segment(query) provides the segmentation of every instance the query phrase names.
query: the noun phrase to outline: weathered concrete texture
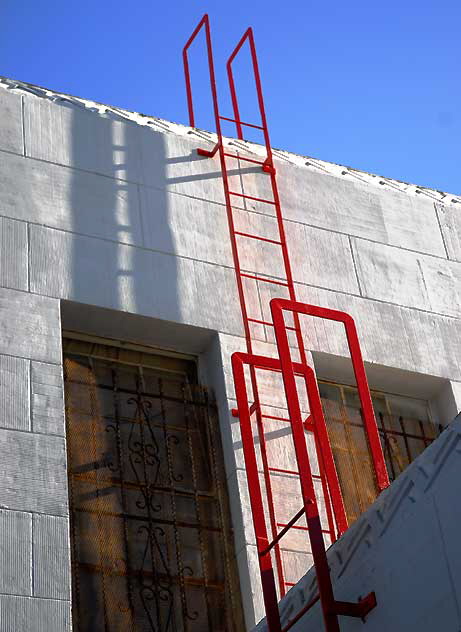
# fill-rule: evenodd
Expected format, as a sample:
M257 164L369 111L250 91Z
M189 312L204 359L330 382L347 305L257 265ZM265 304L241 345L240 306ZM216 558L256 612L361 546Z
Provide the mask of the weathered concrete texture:
M284 218L299 222L418 251L445 256L445 251L433 202L429 199L411 196L395 191L384 190L356 181L347 181L327 174L315 173L296 166L278 163L278 180ZM244 176L244 193L264 199L271 199L268 179L255 168L252 175ZM268 213L268 206L256 202L250 202L249 207Z
M41 599L35 598L0 595L0 629L3 632L70 632L71 628L71 607L70 602L48 599Z
M10 430L0 430L0 452L2 456L0 470L0 476L2 483L0 487L0 507L22 511L31 511L62 515L66 515L68 508L65 444L62 438Z
M31 574L32 562L32 514L21 512L2 510L0 512L0 593L16 595L32 595L32 578Z
M30 364L29 360L7 356L0 356L0 427L21 430L30 430Z
M458 206L440 204L436 203L435 206L439 220L447 252L449 258L454 260L461 261L461 216Z
M299 223L285 222L288 248L293 272L294 280L300 283L307 283L329 289L358 294L359 288L354 266L349 238L341 234L319 229Z
M218 156L211 160L198 156L196 150L202 143L196 138L179 137L171 134L163 134L128 121L123 121L110 114L98 115L75 106L56 104L42 99L26 98L25 106L26 155L55 163L104 175L112 178L144 184L161 189L167 189L190 196L224 203L224 197ZM229 160L231 185L235 185L235 191L241 191L237 161Z
M454 501L461 496L461 481L459 475L461 463L461 417L457 418L427 450L412 463L390 488L383 493L374 504L327 552L336 599L354 601L372 590L376 593L378 605L367 617L367 626L374 632L387 632L391 630L405 630L423 632L438 630L458 632L461 625L461 548L459 536L459 525L461 518L461 503ZM287 623L318 591L313 568L288 594L281 602L282 623ZM293 632L321 632L324 628L319 604L316 605L292 627ZM360 621L341 616L341 630L345 632L359 630L363 625ZM267 629L263 621L254 631L261 632Z
M232 269L174 256L135 248L87 237L71 235L63 232L36 226L31 226L31 289L35 292L85 303L137 313L176 322L182 322L218 330L226 330L232 333L240 333L242 329L240 312L238 303L228 299L236 294L235 275Z
M0 150L4 150L20 154L23 154L24 149L23 134L22 109L22 96L3 90L0 99Z
M148 248L226 266L233 266L233 261L230 240L221 238L228 233L226 210L224 206L206 201L171 193L166 197L164 192L153 188L141 187L140 192L141 200L142 220L144 229L145 245Z
M105 177L31 159L4 153L0 173L0 209L3 214L10 217L79 233L92 235L127 243L142 244L138 192L135 184L121 182Z
M37 362L31 362L31 390L32 428L34 432L39 432L49 434L65 435L64 405L64 399L62 371L60 366Z
M95 116L93 112L69 105L57 104L41 99L29 99L25 100L24 114L25 120L26 155L32 157L75 168L102 174L117 179L139 182L141 169L141 154L139 148L139 126L128 121L115 120L111 115L103 115Z
M60 330L59 301L12 290L0 288L0 353L54 363L61 363L61 341L58 333Z
M208 149L208 144L197 139L177 136L170 134L162 134L145 129L141 135L142 169L142 183L148 186L164 189L205 200L224 204L224 196L219 158L217 154L211 159L202 157L197 154L197 148L205 145ZM241 174L237 160L229 159L228 166L229 184L231 191L242 192L242 187L240 178ZM240 207L240 202L235 205Z
M345 311L355 319L365 361L383 365L456 380L461 380L461 368L459 361L461 350L460 327L459 320L361 298L353 297L339 293L298 285L297 290L298 298L302 301ZM345 334L340 324L328 323L312 318L306 331L306 346L313 350L341 356L348 356Z
M28 253L27 224L6 218L0 217L0 286L5 287L23 290L28 290Z
M70 559L70 546L69 523L68 519L63 517L47 516L35 514L33 518L33 562L34 595L39 597L71 600L69 571Z
M427 256L359 239L353 239L353 248L363 295L395 304L400 304L450 316L461 318L461 263L448 261L442 258Z

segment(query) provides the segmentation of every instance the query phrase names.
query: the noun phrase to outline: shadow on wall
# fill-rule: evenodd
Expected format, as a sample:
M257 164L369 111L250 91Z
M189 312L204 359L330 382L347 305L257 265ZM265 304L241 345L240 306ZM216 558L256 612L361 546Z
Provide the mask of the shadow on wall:
M155 165L157 179L164 185L153 196L143 195L139 185L143 176L141 134L149 133L134 123L118 120L115 115L97 116L93 113L74 111L72 127L72 165L82 165L82 157L91 155L92 170L106 177L89 176L88 186L95 188L91 195L82 195L80 175L75 174L72 188L73 230L80 235L88 234L88 225L95 227L91 234L101 236L104 240L78 237L73 240L71 274L72 295L77 301L134 313L154 315L158 301L168 301L168 312L179 313L179 298L176 285L177 275L175 258L156 255L139 248L148 245L151 236L143 231L154 230L157 225L161 231L164 252L174 252L173 240L169 226L166 195L165 150L164 137L160 134L152 133L149 140L158 158ZM82 208L82 196L85 202L90 198L92 208Z

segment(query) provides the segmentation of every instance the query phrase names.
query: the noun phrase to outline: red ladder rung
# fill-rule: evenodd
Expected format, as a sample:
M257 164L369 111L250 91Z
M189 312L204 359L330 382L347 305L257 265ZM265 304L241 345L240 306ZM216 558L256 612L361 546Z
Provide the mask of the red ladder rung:
M286 528L287 526L291 529L294 529L304 531L309 531L309 528L306 526L300 526L293 524L288 523L288 525L284 523L277 523L277 526L280 527ZM321 529L321 533L327 534L331 536L331 534L330 530Z
M233 195L239 197L256 201L273 205L277 206L276 205L278 204L274 201L255 197L231 191L229 191L229 195Z
M234 231L236 235L238 235L249 238L262 241L273 244L282 246L284 244L280 241L275 240L260 236L242 232L240 231Z
M269 467L268 470L280 473L284 473L292 475L300 476L299 472L290 470L281 469L279 468ZM321 480L321 479L320 475L318 475L312 474L312 478L318 479ZM267 417L263 415L262 415L262 417ZM289 422L291 420L285 420Z
M240 276L247 278L253 279L258 281L265 282L269 283L286 287L290 287L291 286L287 283L283 282L274 280L256 275L252 275L245 273L240 273Z
M248 127L256 129L262 130L266 129L264 127L248 123L238 120L227 117L221 116L218 117L222 120L223 120L239 124Z
M280 416L264 415L262 413L261 418L263 418L270 419L287 423L291 423L291 421L289 418L279 417Z
M248 318L246 319L250 322L253 322L264 325L272 327L274 327L273 323L266 321L261 320L252 318ZM286 329L288 330L297 332L299 330L296 328L287 326Z
M225 152L224 151L224 156L252 163L260 165L264 165L266 161L261 161L249 158L239 155L232 154Z
M299 519L305 512L305 507L302 507L292 519L283 528L272 541L265 550L259 553L260 556L268 553L282 538L286 534L290 528L292 528Z

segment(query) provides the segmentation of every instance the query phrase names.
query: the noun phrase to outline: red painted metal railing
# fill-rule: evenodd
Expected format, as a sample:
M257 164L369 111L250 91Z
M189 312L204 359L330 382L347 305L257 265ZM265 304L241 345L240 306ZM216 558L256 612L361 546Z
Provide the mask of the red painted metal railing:
M312 368L304 364L289 362L286 382L283 363L273 358L242 353L233 353L232 363L240 423L242 440L260 569L267 624L270 632L287 632L308 608L306 607L282 628L278 605L278 600L271 554L272 550L303 515L305 515L318 584L319 596L306 605L312 606L320 599L322 607L326 632L339 632L338 615L363 618L376 606L376 595L372 592L357 603L352 603L335 600L332 587L312 473L305 439L303 422L300 414L290 417L301 489L302 507L282 530L270 542L267 531L262 492L259 477L256 453L252 429L250 407L243 365L273 371L282 371L287 391L294 397L294 401L299 403L298 396L294 382L295 375L303 376L307 380L309 403L315 424L324 425L323 413L316 379ZM290 413L295 412L294 407L290 407ZM289 381L292 375L293 385Z
M309 537L318 579L319 591L327 632L339 631L337 615L364 616L375 604L373 593L357 604L348 604L334 600L325 551L324 532L333 541L348 528L346 514L314 373L309 366L301 329L299 313L344 321L363 405L366 410L366 427L376 462L380 489L386 486L385 468L375 422L375 433L372 427L374 416L355 329L346 315L338 316L339 312L299 304L296 298L266 117L253 33L251 27L246 31L227 61L227 73L234 114L233 118L221 116L219 110L209 20L206 14L199 23L184 47L183 55L190 125L195 125L188 57L189 48L203 29L205 33L217 142L213 150L197 149L199 155L211 158L219 154L230 236L247 349L247 353L232 356L238 408L232 413L240 418L243 445L259 558L269 632L282 632L277 600L294 584L285 580L285 572L279 543L290 529L304 529ZM261 125L241 121L232 67L233 62L246 43L249 47L261 120ZM264 427L264 419L280 419L290 424L297 463L296 472L270 466ZM236 230L234 218L236 199L256 201L269 206L276 221L278 237L273 239L246 231ZM230 190L226 157L260 166L270 182L271 197L267 199ZM250 243L264 242L280 249L284 266L280 277L243 269L240 260L239 239L248 239ZM271 474L282 472L298 475L301 487L300 502L303 506L296 515L286 523L277 522ZM259 129L263 133L267 156L261 161L229 152L224 145L221 126L223 120L235 123L238 138L243 140L243 127ZM283 378L290 419L265 414L257 373L259 369L281 373ZM288 298L271 301L273 323L249 314L249 305L253 304L247 295L244 283L246 279L256 283L282 288ZM254 355L252 328L254 324L274 328L280 361ZM269 542L251 423L251 416L255 414L271 538ZM319 477L312 474L308 456L305 431L313 432L319 466ZM312 414L303 422L295 378L296 374L302 378ZM320 520L314 486L315 477L320 481L327 515L328 528L323 530ZM299 362L292 363L286 331L294 331ZM243 369L248 364L253 401L250 406ZM292 312L293 328L285 325L283 311ZM308 527L299 527L296 523L305 514ZM294 620L283 628L284 632L292 626Z

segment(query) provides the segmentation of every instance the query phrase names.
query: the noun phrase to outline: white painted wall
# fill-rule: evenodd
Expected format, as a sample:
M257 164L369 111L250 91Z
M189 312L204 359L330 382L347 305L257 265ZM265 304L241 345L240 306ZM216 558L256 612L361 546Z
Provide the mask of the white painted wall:
M125 118L112 111L38 92L38 97L26 86L0 83L0 458L3 484L0 488L0 547L8 552L8 564L0 569L0 629L6 632L66 630L70 624L68 520L61 364L61 317L64 327L200 354L202 378L214 387L218 400L246 618L249 630L263 616L254 541L237 420L228 415L235 403L230 367L231 352L245 349L218 160L198 158L195 149L205 143L195 131L158 121L148 126L142 117ZM461 406L461 339L460 335L461 217L455 197L446 205L413 188L406 192L350 175L325 173L314 167L281 162L276 165L298 299L345 310L355 317L374 388L392 383L399 393L428 397L441 421L449 421ZM320 372L340 375L347 347L335 328L313 321L306 331L306 343ZM267 196L267 176L251 166L231 164L231 187L258 198ZM274 218L259 203L235 211L238 228L270 235L274 230ZM242 254L247 269L279 275L280 266L266 246L255 256L249 249ZM252 316L267 320L272 289L261 283L253 289ZM270 454L289 459L287 437L275 430L268 435ZM259 326L255 331L257 352L275 354L272 333ZM309 553L294 555L288 551L294 575L309 563ZM275 406L284 406L283 393L268 382L266 393ZM288 481L282 481L275 502L286 500ZM52 582L50 563L60 570ZM50 545L57 555L50 561Z

